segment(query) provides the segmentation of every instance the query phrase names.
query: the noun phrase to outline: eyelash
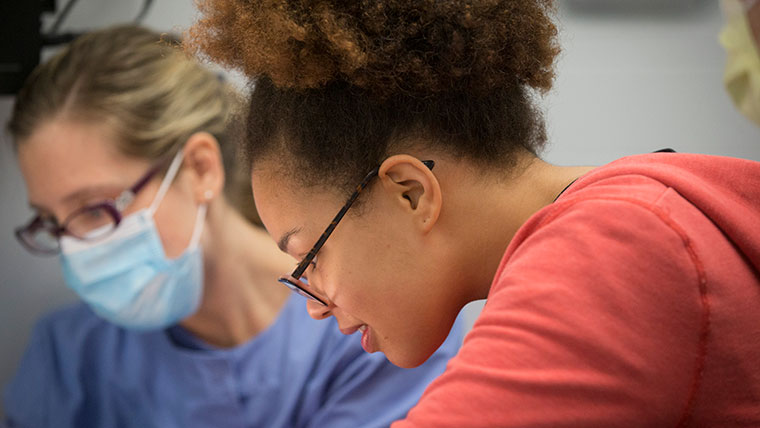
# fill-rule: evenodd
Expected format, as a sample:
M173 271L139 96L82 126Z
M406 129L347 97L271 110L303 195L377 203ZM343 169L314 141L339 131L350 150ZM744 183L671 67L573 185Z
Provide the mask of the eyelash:
M45 213L46 214L38 213L39 216L42 221L45 222L49 223L53 225L58 226L60 225L57 219L53 215Z
M310 264L312 268L312 270L317 268L317 258L316 256L311 260ZM294 266L298 266L299 262L295 262L294 265Z

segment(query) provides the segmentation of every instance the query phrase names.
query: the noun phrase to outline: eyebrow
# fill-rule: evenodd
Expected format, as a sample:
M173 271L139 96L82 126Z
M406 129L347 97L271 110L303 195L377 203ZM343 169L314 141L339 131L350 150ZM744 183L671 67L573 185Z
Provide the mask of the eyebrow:
M282 252L288 253L287 248L288 247L290 238L294 235L300 232L302 230L301 226L296 228L294 228L282 235L278 241L278 246Z
M72 193L63 198L63 202L69 202L86 199L95 196L100 196L104 194L113 194L117 195L126 188L120 185L97 185L99 186L88 187Z
M48 215L50 214L50 210L43 206L30 201L28 204L31 209L37 212L35 213L41 215L43 214Z
M118 193L122 187L118 185L99 185L78 190L68 195L62 199L62 202L67 203L78 200L82 200L97 195L101 195L105 193ZM35 210L42 212L49 213L50 211L48 208L41 204L36 203L32 201L29 201L29 206Z

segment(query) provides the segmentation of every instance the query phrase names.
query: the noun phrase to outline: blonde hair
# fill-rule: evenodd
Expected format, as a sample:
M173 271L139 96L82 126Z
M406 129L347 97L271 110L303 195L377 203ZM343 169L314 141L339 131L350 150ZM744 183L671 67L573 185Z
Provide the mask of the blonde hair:
M204 131L210 133L219 141L224 159L227 181L226 194L234 206L249 205L240 211L255 222L257 217L252 209L250 183L237 161L238 140L243 136L244 103L242 97L217 75L191 58L180 49L175 38L132 25L125 25L97 31L81 36L49 61L35 69L18 95L8 127L16 148L44 122L59 117L106 124L115 134L118 148L125 155L148 159L156 159L175 152L196 132Z

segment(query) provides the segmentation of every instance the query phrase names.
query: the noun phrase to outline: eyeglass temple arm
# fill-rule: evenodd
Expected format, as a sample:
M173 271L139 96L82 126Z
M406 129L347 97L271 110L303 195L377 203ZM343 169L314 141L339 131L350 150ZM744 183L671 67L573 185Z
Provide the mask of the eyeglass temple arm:
M379 171L379 167L377 167L368 174L357 187L348 200L334 218L307 255L297 267L292 276L295 278L299 278L303 273L311 262L316 254L321 248L324 243L331 234L337 225L357 198L369 182Z
M163 169L168 161L173 158L167 156L164 161L158 163L148 170L143 177L139 180L130 188L121 193L115 200L115 205L118 210L122 210L131 203L135 196L157 173Z
M336 215L328 227L315 244L307 255L297 267L291 275L295 278L300 278L303 273L311 262L318 251L331 234L337 225L360 194L366 187L370 180L378 174L379 170L379 165L367 175L357 187L346 203ZM433 160L420 161L431 170L436 165Z

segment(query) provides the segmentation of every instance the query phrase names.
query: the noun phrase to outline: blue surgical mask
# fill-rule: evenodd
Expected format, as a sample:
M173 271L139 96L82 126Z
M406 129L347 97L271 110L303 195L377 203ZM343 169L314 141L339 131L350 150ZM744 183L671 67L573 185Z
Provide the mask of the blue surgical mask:
M93 242L66 237L61 237L61 260L65 282L100 316L116 324L130 329L151 330L168 327L195 313L201 301L203 286L203 262L199 242L205 220L206 204L199 207L191 240L187 249L177 259L169 259L165 253L153 217L155 212L176 175L182 160L181 150L173 161L151 206L124 217L116 229L106 237Z

